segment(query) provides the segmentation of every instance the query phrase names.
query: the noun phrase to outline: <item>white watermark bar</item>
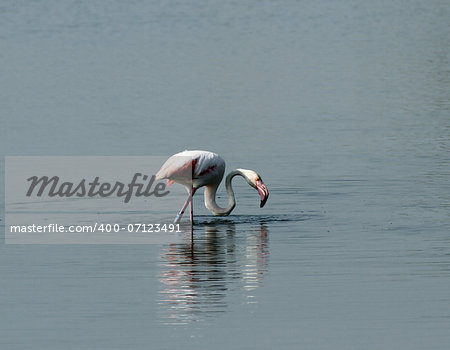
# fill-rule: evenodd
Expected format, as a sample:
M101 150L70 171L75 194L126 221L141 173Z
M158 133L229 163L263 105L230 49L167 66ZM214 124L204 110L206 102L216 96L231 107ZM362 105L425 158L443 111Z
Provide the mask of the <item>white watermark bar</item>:
M166 179L157 180L155 175L168 157L151 156L141 157L115 157L111 156L103 157L46 156L42 157L5 157L5 244L156 244L177 242L184 239L191 229L189 217L178 224L174 224L174 219L187 197L186 189L177 183L169 187ZM187 169L183 175L189 177L193 173ZM186 164L190 164L190 160L186 158Z

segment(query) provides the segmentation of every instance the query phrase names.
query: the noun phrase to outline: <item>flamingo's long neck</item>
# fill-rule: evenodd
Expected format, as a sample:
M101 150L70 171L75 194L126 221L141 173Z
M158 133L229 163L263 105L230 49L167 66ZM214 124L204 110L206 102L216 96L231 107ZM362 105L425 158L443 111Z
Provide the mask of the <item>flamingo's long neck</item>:
M229 204L225 209L217 205L216 200L216 192L220 183L220 182L205 187L204 197L205 199L205 205L214 215L219 216L225 216L229 215L236 205L234 193L232 186L231 181L234 176L239 175L245 177L243 173L238 170L234 170L228 174L225 181L225 185L228 197Z

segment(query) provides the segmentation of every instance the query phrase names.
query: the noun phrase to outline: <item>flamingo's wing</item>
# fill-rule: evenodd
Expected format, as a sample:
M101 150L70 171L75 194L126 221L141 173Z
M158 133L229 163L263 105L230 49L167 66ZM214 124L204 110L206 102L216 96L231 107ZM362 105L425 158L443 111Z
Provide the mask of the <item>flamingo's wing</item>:
M174 155L166 161L156 175L156 179L168 179L168 183L169 185L176 182L186 185L192 183L192 180L200 180L201 186L202 185L207 184L201 182L202 177L207 182L209 181L204 177L215 176L219 182L222 178L225 167L225 163L221 157L212 152L195 150L197 151L185 151Z
M201 152L193 161L193 179L200 179L208 177L209 175L218 176L216 180L220 181L223 175L223 172L225 168L225 163L221 157L214 153L210 152Z
M184 183L185 182L192 178L192 159L186 156L174 155L167 160L163 165L156 175L156 180L164 179L168 179L168 186L176 182Z

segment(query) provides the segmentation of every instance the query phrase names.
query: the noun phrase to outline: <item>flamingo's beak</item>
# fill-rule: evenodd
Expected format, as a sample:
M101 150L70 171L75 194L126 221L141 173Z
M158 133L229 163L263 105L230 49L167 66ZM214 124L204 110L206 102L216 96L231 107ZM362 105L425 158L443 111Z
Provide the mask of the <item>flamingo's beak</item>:
M261 199L260 208L262 208L265 204L269 196L269 194L268 190L265 185L261 179L260 179L256 181L256 188L259 194Z

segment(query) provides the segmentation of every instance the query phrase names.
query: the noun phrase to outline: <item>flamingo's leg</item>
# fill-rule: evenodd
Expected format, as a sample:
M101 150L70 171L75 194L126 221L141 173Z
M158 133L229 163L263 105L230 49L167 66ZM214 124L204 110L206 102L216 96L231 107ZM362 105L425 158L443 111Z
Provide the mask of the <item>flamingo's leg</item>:
M192 198L195 193L196 189L197 188L193 187L190 192L187 199L179 213L177 215L174 221L174 224L178 224L179 223L184 212L188 204L189 204L192 202ZM191 224L192 222L192 203L191 205Z
M192 194L191 201L189 203L189 212L190 210L189 215L190 213L189 217L191 220L191 226L194 222L194 197Z

